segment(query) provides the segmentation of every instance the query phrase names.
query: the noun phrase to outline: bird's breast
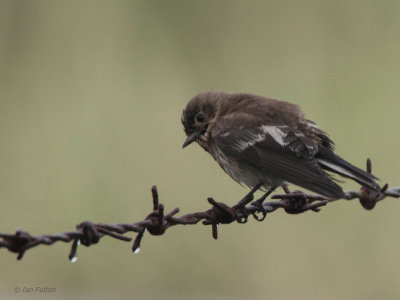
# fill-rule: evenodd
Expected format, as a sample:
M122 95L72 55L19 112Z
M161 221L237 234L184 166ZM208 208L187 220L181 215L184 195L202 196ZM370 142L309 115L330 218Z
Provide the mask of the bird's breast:
M264 170L263 171L242 161L235 160L231 159L227 156L217 147L213 147L210 153L224 171L232 178L239 183L247 186L251 188L261 183L265 188L269 188L273 186L280 185L283 181L279 178L275 177Z

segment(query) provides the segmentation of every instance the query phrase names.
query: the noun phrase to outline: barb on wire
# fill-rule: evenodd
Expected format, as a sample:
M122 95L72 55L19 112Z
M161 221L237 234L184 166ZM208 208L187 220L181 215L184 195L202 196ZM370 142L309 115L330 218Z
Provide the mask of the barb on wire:
M164 206L160 203L156 186L151 187L153 210L144 220L129 224L120 223L111 225L86 221L77 225L75 231L65 232L53 235L47 235L33 236L29 233L18 229L15 234L6 234L0 233L0 248L5 248L11 252L17 253L17 259L21 260L26 251L39 245L50 245L58 241L73 243L68 257L74 263L77 259L77 249L80 244L88 247L99 242L102 237L107 236L123 241L133 240L123 234L134 231L137 235L132 246L132 250L135 254L139 252L142 239L146 231L153 235L163 235L170 227L178 225L194 225L202 221L202 225L211 225L213 238L218 239L218 224L229 224L233 222L246 223L249 216L253 216L256 220L261 221L270 213L280 208L284 209L288 214L299 214L310 210L316 212L320 211L321 207L339 199L333 200L319 194L307 194L300 191L291 192L285 184L284 187L285 194L280 194L270 197L278 201L264 202L265 198L271 193L273 189L264 194L260 199L253 201L255 192L261 187L259 185L254 188L234 206L230 206L224 203L215 201L212 197L207 199L212 208L205 211L185 214L178 217L174 216L180 211L178 207L165 214ZM358 199L363 207L368 210L373 209L378 202L388 197L400 198L400 187L391 188L386 184L377 192L372 192L362 187L359 191L351 190L345 192L345 200ZM367 159L367 171L371 174L371 161Z

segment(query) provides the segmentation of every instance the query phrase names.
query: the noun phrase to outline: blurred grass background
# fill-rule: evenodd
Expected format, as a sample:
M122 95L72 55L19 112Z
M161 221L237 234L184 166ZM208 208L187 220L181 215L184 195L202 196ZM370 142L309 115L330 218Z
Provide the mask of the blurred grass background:
M400 185L399 161L400 27L400 1L394 1L134 1L1 1L0 6L0 158L1 232L13 232L20 226L33 234L65 232L84 220L111 223L136 221L144 218L152 208L150 187L156 183L167 210L180 207L182 213L208 209L207 196L233 204L247 192L229 178L198 145L181 150L184 137L180 122L181 112L188 100L200 91L217 90L254 93L298 103L305 110L307 117L319 123L336 141L338 153L358 166L364 166L366 157L372 157L375 174L392 185ZM21 262L3 249L0 254L0 298L23 296L13 293L13 288L44 286L58 289L51 297L162 299L266 299L399 299L400 255L399 220L400 202L389 198L368 213L356 202L336 202L319 212L293 216L280 212L269 215L263 223L252 221L245 225L220 226L220 240L213 241L209 227L174 228L162 237L145 237L140 254L133 256L129 244L106 238L97 246L78 249L78 262L72 265L67 259L69 245L58 243L50 247L43 246L29 251ZM356 188L353 182L345 182L344 188ZM32 298L44 295L30 294Z

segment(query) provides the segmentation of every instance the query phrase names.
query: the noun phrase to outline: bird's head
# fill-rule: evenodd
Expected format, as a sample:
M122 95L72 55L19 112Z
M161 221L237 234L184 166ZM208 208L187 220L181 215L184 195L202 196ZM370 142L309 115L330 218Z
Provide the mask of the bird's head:
M220 92L210 92L199 94L189 101L184 110L182 116L182 124L183 124L185 133L187 137L183 145L184 148L194 142L196 142L205 149L207 149L207 144L210 130L210 126L214 121L217 112L218 102L225 94Z

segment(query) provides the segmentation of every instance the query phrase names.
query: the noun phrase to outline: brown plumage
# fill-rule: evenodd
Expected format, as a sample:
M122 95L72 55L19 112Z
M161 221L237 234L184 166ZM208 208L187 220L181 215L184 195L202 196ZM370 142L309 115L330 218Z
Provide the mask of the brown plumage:
M234 94L223 92L208 92L199 94L188 103L182 114L182 122L187 138L183 146L184 147L195 141L205 150L210 153L223 169L228 174L235 180L252 188L259 184L268 189L273 189L285 182L289 182L331 198L342 198L344 194L342 188L323 170L327 170L356 181L368 189L375 190L379 187L375 181L376 177L348 163L333 152L334 142L312 121L305 119L304 114L298 105L251 94Z

